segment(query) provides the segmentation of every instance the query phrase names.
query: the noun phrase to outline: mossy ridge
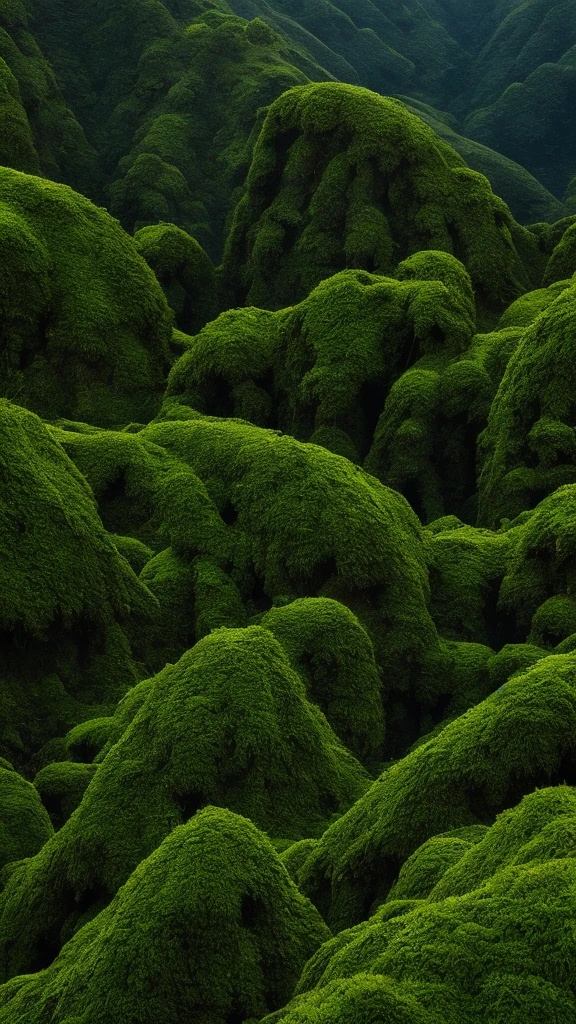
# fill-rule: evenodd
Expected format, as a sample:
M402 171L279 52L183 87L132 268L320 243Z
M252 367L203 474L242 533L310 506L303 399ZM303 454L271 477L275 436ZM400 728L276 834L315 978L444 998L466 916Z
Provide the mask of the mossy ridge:
M308 1021L307 1011L320 1006L319 1021L355 1021L351 1003L363 993L363 1019L369 1024L378 1020L379 1001L386 991L397 1014L415 994L422 1002L411 1007L413 1015L390 1018L412 1022L438 1019L471 1023L503 1021L502 1013L516 1024L550 1019L567 1024L573 1019L576 1006L570 984L573 945L570 940L575 886L574 836L576 825L576 804L573 787L559 786L528 794L519 805L501 814L492 827L472 835L461 829L460 852L453 848L454 864L446 866L432 892L412 902L392 896L369 921L341 933L323 945L304 968L295 999L284 1010L265 1021ZM439 843L456 842L457 834L433 838L417 851L411 859L416 870L434 871L435 852ZM340 992L340 1007L333 998Z
M207 10L175 33L151 44L141 53L135 85L122 97L101 131L100 143L112 176L108 189L111 210L128 231L161 221L172 221L199 239L215 261L220 258L228 217L234 206L249 166L254 139L253 133L261 119L260 111L288 88L309 82L308 74L322 79L330 76L307 60L302 71L298 53L269 29L266 39L251 24L228 13Z
M41 174L91 194L97 187L96 155L88 144L81 127L64 101L53 71L29 30L29 15L20 0L6 0L0 12L0 116L2 125L0 159L0 164L31 174Z
M175 826L188 820L201 808L213 802L243 814L275 836L296 838L320 832L332 814L346 809L365 791L369 779L357 761L341 745L318 708L307 702L303 685L290 666L283 649L267 630L254 626L244 630L217 630L200 642L174 666L167 666L151 683L147 698L98 768L78 808L42 852L11 875L1 900L0 921L3 977L47 965L70 935L108 903L138 864L155 849Z
M50 738L96 712L99 704L112 708L127 687L139 678L129 642L136 640L136 630L155 612L156 602L138 580L104 531L87 483L36 415L4 401L0 403L0 471L3 477L0 510L2 543L0 601L1 668L3 701L2 748L19 763Z
M446 252L419 253L399 265L397 280L360 271L344 271L320 283L302 303L276 313L255 308L229 310L199 333L172 369L166 393L168 399L183 402L204 413L245 418L260 426L276 427L297 437L332 448L334 435L347 440L354 461L361 461L372 444L374 428L392 382L412 363L425 354L447 359L467 349L474 331L475 315L471 283L463 266Z
M52 431L91 486L103 522L115 543L121 533L120 550L128 555L135 545L139 559L148 552L148 557L140 568L141 581L158 601L160 611L146 631L145 665L148 672L157 672L169 661L174 662L198 639L219 626L244 626L250 613L255 611L251 601L252 578L245 581L241 565L235 580L229 573L235 538L202 482L187 464L144 438L142 431L135 433L107 431L81 433L70 425L65 429L53 426Z
M555 222L569 211L569 206L544 187L538 179L519 163L504 156L498 151L465 136L458 118L411 97L399 95L409 111L424 120L444 142L451 146L464 160L471 169L484 175L490 182L494 193L504 200L509 207L514 218L521 224L531 225L535 222Z
M481 470L479 482L479 523L496 528L504 517L513 519L525 510L533 508L561 485L576 482L575 458L576 448L573 367L573 348L576 322L574 315L576 288L572 283L525 329L520 344L511 357L493 402L479 451Z
M8 864L35 855L54 834L50 820L34 787L17 773L7 761L0 759L0 871Z
M86 790L96 771L96 765L62 761L50 763L42 768L35 776L33 784L39 795L43 805L49 814L54 828L59 829L70 816L80 803Z
M237 208L224 253L223 272L235 303L277 308L301 300L319 281L348 266L389 274L400 261L422 249L438 249L456 255L467 266L481 306L495 313L531 286L524 262L537 274L537 243L533 235L516 224L504 202L493 195L487 179L467 169L462 159L401 104L365 90L339 84L321 83L289 90L270 107L254 150L246 191Z
M262 617L261 625L273 634L285 650L293 666L304 682L309 699L320 706L331 726L342 741L354 754L362 759L381 752L384 736L384 720L380 680L369 636L349 609L338 602L327 598L303 598L289 604L273 608Z
M123 1024L143 1024L161 1019L180 1020L186 1017L216 1024L259 1017L287 1002L303 965L330 933L313 906L297 891L267 838L248 820L220 808L208 807L187 824L175 829L134 872L109 907L70 940L51 967L37 975L17 978L0 988L0 1021L21 1020L27 1024L74 1019L87 1024L108 1024L113 1003L115 1019ZM171 969L164 970L168 955Z
M143 228L135 234L135 240L139 251L155 274L175 315L176 327L188 334L194 334L216 316L217 304L215 270L209 258L197 241L185 232L171 224L160 224Z
M259 15L288 39L301 43L313 57L339 80L367 87L381 93L403 91L424 93L439 102L461 81L465 55L439 14L438 5L418 4L410 0L399 10L393 2L382 0L372 3L365 0L345 0L298 3L293 1L232 0L229 7L244 17Z
M491 824L496 814L539 785L576 779L574 724L576 711L575 662L572 655L558 655L542 659L528 671L509 680L504 687L448 725L442 731L384 772L368 791L342 819L330 827L299 871L298 883L315 902L333 929L342 929L364 918L385 898L403 863L423 841L443 831L470 824Z
M0 385L3 394L49 419L61 416L106 425L154 416L168 366L168 343L172 328L170 311L155 277L132 242L106 212L66 187L2 167L0 171L0 230L3 244L12 254L1 270L5 298Z
M517 533L517 538L509 559L500 594L500 607L514 613L518 624L525 629L532 627L532 632L528 639L539 646L555 646L575 631L572 610L575 606L573 598L575 563L574 559L573 524L576 511L576 486L568 485L560 488L540 503Z
M448 516L431 523L428 528L429 542L430 583L432 599L432 614L440 634L449 640L485 644L496 649L517 638L509 635L511 628L498 604L499 591L520 530L501 533L478 529L464 524L454 516Z
M518 160L555 194L562 194L574 172L576 150L574 136L565 114L572 106L576 92L574 60L574 44L576 40L576 21L573 8L562 0L531 0L524 4L512 4L502 11L501 23L472 66L472 81L476 87L470 93L467 105L469 114L462 126L466 135L500 151L513 160Z
M509 360L520 342L523 330L517 326L474 336L466 351L457 356L441 349L423 356L392 385L374 431L373 442L364 463L366 470L405 495L423 522L431 522L451 512L470 524L476 521L478 504L476 453L477 442L487 422L492 402ZM425 252L412 259L432 255Z
M345 603L367 629L374 644L377 662L382 670L385 694L392 689L401 703L416 686L417 699L434 703L445 663L427 608L428 592L424 550L419 525L406 500L345 460L321 448L235 420L196 419L153 423L138 436L165 447L171 454L188 463L215 497L226 518L232 543L233 577L242 591L252 581L252 601L257 611L266 612L275 598L328 597Z

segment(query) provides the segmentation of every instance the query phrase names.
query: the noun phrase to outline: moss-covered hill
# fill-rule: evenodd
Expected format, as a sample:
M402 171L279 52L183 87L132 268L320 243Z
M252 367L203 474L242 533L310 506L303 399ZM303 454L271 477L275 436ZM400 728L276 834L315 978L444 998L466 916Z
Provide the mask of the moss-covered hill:
M576 777L576 236L573 185L562 203L563 180L573 175L569 94L572 12L563 4L496 2L358 0L132 0L59 3L7 0L0 13L0 734L0 1024L574 1024ZM512 130L505 119L521 100L524 119ZM479 145L483 131L514 160Z

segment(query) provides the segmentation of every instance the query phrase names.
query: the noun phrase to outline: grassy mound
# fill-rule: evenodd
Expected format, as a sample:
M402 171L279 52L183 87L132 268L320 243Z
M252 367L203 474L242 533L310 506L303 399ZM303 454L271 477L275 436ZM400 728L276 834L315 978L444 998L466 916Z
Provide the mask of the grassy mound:
M162 842L175 826L188 820L207 804L219 804L244 815L275 837L299 838L320 832L334 813L346 810L365 790L369 780L358 763L339 742L318 708L307 702L303 685L289 664L282 648L268 631L255 626L245 630L217 630L198 644L174 666L167 666L148 686L146 700L126 715L125 730L99 766L77 810L38 857L28 861L12 875L0 901L0 931L6 975L47 966L73 931L104 907L136 867Z
M448 830L472 824L491 824L496 814L539 785L576 779L574 728L576 709L576 662L571 654L544 658L525 673L510 678L505 685L384 772L368 791L343 818L330 827L297 873L301 885L334 928L347 927L364 918L385 899L403 863L425 840Z
M252 304L276 309L301 300L322 280L348 266L388 274L397 264L419 250L434 249L452 253L466 265L482 308L500 309L528 287L530 278L523 261L532 264L536 254L535 238L515 223L506 205L494 196L487 179L468 169L461 158L421 120L408 112L403 104L351 86L323 83L289 90L271 106L256 144L246 190L237 208L226 246L223 267L224 279L233 292L233 305Z
M0 1022L19 1020L24 1024L74 1021L84 1024L109 1024L111 1009L118 1024L151 1024L159 1020L194 1020L219 1024L260 1016L282 1005L290 996L303 965L330 933L313 907L297 890L266 837L246 819L212 806L199 813L190 823L174 830L151 856L142 862L107 909L86 926L67 944L51 967L36 975L17 978L0 988Z
M4 168L0 172L0 238L11 259L3 264L1 277L3 297L0 376L1 393L49 419L61 416L107 425L154 416L167 365L167 346L171 333L171 316L161 289L133 243L106 212L64 186Z
M2 487L0 497L1 547L0 572L0 671L2 698L2 748L16 763L47 740L94 713L97 705L113 706L127 687L138 679L129 641L135 639L135 628L154 612L155 602L122 558L103 528L87 483L36 415L8 403L0 401L0 438Z

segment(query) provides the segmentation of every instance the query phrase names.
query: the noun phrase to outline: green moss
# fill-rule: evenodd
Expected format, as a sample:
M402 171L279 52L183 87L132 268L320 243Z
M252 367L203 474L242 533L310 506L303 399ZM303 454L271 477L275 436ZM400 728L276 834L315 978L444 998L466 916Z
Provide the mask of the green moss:
M20 761L23 756L97 711L99 705L113 704L137 677L130 642L138 649L137 633L155 610L155 601L139 582L102 527L89 486L35 414L0 401L0 463L3 481L0 502L0 677L2 681L2 746Z
M356 618L347 608L332 599L306 598L270 610L262 619L262 626L271 631L284 648L292 664L303 680L310 700L319 705L333 728L344 744L360 758L376 754L382 746L384 731L381 685L370 639Z
M65 102L54 72L29 30L29 13L18 0L5 0L0 11L0 118L2 126L1 164L27 173L44 175L91 194L97 186L96 154L90 147L80 125Z
M549 259L544 278L544 284L549 285L555 282L562 281L573 276L576 271L576 234L575 225L571 224L567 229Z
M189 334L195 333L216 315L216 285L215 272L210 259L196 240L174 225L159 224L143 228L136 233L135 240L140 253L154 272L162 286L168 302L173 310L178 328Z
M6 887L0 912L0 929L9 974L33 968L44 947L59 949L66 937L103 907L138 865L176 825L186 821L211 802L251 817L255 824L278 837L298 838L320 832L333 813L347 809L366 788L368 779L358 763L339 742L318 708L307 702L303 685L289 664L282 648L268 631L256 626L243 630L217 630L199 643L176 664L167 666L149 686L146 699L137 710L127 708L123 718L132 720L101 762L80 806L39 857L26 863Z
M34 856L53 835L53 830L49 817L32 785L21 777L5 760L0 766L0 870L10 863Z
M267 611L274 598L327 597L340 601L353 611L370 634L384 678L399 695L416 685L419 698L433 700L443 666L441 651L426 606L428 596L425 558L418 522L403 498L343 459L324 450L238 421L197 419L159 423L147 427L137 438L165 447L171 455L187 463L205 483L228 523L220 551L235 564L231 575L246 602L251 600L257 611Z
M491 828L466 836L463 832L459 850L454 845L456 838L438 836L426 843L407 863L400 879L413 875L413 883L440 868L441 877L429 895L419 900L394 900L383 906L369 921L344 932L324 944L306 965L292 1002L279 1013L266 1018L266 1022L346 1022L358 1019L352 1007L360 1005L361 1021L372 1024L379 1020L465 1022L514 1020L515 1024L537 1024L542 1018L569 1024L576 1008L570 983L573 956L571 939L573 915L575 804L573 787L559 786L530 793L519 805L501 814ZM390 1015L382 1018L383 998L389 999Z
M80 803L84 794L96 771L96 766L92 765L72 762L55 762L42 768L34 778L34 786L38 792L44 806L49 813L55 829L60 828Z
M270 107L255 149L245 194L237 208L224 255L224 275L233 290L234 304L245 303L277 308L302 299L319 281L349 265L387 274L401 261L421 249L435 249L455 254L469 270L482 309L499 310L530 285L522 260L532 261L537 249L535 238L515 224L505 204L493 196L487 179L467 169L458 155L400 103L351 86L323 83L289 90Z
M498 648L508 639L506 632L507 624L497 605L500 585L505 573L507 561L513 541L512 534L498 534L464 525L454 517L447 517L430 524L429 560L433 618L441 635L451 640L483 643Z
M573 355L574 340L573 305L575 289L569 286L525 329L521 342L511 358L493 403L480 451L481 461L479 520L484 525L497 525L503 516L513 518L525 509L534 507L540 500L560 486L575 481L574 457L575 453Z
M141 863L110 906L68 943L51 967L35 976L17 979L0 989L0 1020L49 1021L58 1003L58 1019L103 1024L109 1021L112 1004L117 1021L154 1021L159 1015L175 1020L185 1017L217 1024L259 1016L282 1005L290 996L303 964L330 934L315 910L298 892L268 841L248 820L213 806L199 813L190 823L174 830L148 859ZM169 957L170 971L161 969Z
M539 315L545 311L566 288L571 286L571 281L559 280L555 284L526 293L510 305L503 314L500 320L500 328L505 329L511 327L517 327L526 328L536 320Z
M167 346L171 327L168 307L153 274L139 256L134 245L106 213L66 187L4 168L0 175L0 229L3 246L11 251L11 259L2 267L2 287L5 297L1 347L0 392L48 418L64 417L108 424L153 416L167 365Z
M576 506L576 486L564 486L544 500L518 530L508 563L500 594L500 603L502 608L513 612L519 625L526 628L533 620L534 626L532 642L545 645L557 643L571 632L573 579L576 566L574 561L572 520ZM555 595L550 604L549 594ZM546 635L549 625L551 630L550 635Z
M115 535L111 535L111 539L119 552L128 562L138 576L144 567L153 556L153 551L140 541L135 538L131 537Z
M201 331L174 366L167 387L168 402L181 401L207 414L247 418L259 426L272 426L361 462L372 445L374 429L393 381L419 358L450 360L467 348L473 336L475 315L471 282L462 265L448 253L430 252L413 255L397 268L400 281L359 271L345 271L320 283L299 305L275 313L253 307L228 311ZM486 374L479 369L474 380L457 380L457 369L446 382L447 393L459 387L461 404L470 405L470 391L486 389ZM376 455L369 470L381 477Z
M415 851L402 866L396 882L390 892L387 902L397 900L412 899L417 900L426 898L449 869L460 861L473 846L480 841L488 830L486 826L469 826L432 837Z
M117 74L111 73L109 83L116 92L114 107L108 110L100 92L97 108L103 123L98 137L108 167L115 168L109 190L112 211L128 231L167 220L197 237L214 260L220 256L227 218L236 200L251 159L252 132L261 117L259 112L289 87L308 81L300 63L322 79L327 73L299 54L262 22L250 23L231 15L230 9L201 11L191 4L181 20L188 19L187 27L158 33L154 42L147 41L136 57L134 40L130 48L137 62L132 78L121 91ZM267 42L257 42L265 33Z
M0 152L2 166L13 166L15 169L34 174L39 172L39 163L29 123L21 99L18 83L4 59L0 56L0 121L2 144Z
M507 644L499 651L490 658L488 666L491 682L493 688L501 687L513 676L524 673L528 669L546 656L548 652L533 644L524 643L520 644Z
M573 748L573 733L576 710L575 663L572 655L546 657L527 672L509 680L506 686L446 726L439 734L387 770L343 818L329 828L300 870L298 881L335 929L345 927L367 916L386 896L405 860L426 840L446 830L470 824L491 824L496 814L538 785L549 783L557 771L567 771Z

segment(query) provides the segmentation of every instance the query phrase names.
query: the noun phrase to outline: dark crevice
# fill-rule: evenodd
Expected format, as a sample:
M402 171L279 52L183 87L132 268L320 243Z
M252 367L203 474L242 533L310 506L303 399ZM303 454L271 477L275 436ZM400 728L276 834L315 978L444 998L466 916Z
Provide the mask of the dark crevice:
M237 510L231 501L227 501L220 513L220 515L225 524L232 527L238 520L238 512Z
M426 522L427 517L425 507L422 498L420 485L417 480L410 480L405 483L401 489L401 492L417 515L421 522Z
M206 806L206 801L203 795L198 792L192 791L188 793L180 795L174 795L173 798L180 812L182 824L187 823L195 814Z
M384 405L388 391L383 381L365 381L361 387L357 399L357 403L363 415L364 425L364 435L360 449L360 462L365 459L372 446L374 436Z

